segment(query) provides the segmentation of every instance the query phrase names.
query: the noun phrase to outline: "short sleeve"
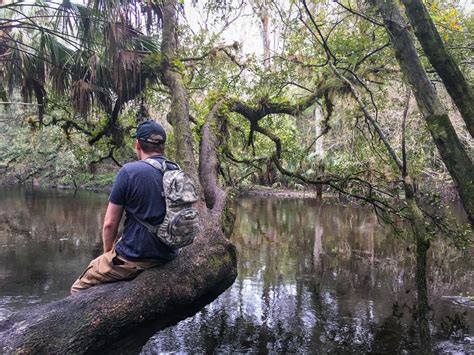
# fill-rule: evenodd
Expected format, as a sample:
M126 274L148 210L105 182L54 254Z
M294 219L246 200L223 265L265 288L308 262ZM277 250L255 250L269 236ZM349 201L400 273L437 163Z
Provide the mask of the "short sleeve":
M125 205L127 195L129 178L128 174L124 168L121 168L118 173L112 188L112 190L109 196L109 202L119 205Z

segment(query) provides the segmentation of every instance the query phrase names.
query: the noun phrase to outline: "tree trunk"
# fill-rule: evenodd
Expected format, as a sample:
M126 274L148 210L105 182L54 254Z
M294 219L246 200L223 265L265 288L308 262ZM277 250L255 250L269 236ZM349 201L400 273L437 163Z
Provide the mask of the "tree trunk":
M429 60L442 80L449 94L459 110L472 137L474 137L474 89L467 81L445 46L424 4L419 0L403 0L402 2L405 6L408 17L415 31L416 36Z
M259 15L261 23L262 38L263 48L264 59L263 63L265 68L270 68L270 47L269 24L269 17L268 12L267 5L264 1L259 7Z
M12 315L0 324L0 353L12 353L75 354L99 351L109 344L125 337L137 327L151 321L159 321L164 326L175 320L177 315L209 295L214 297L232 284L236 276L236 255L234 246L223 236L220 229L206 228L200 237L191 246L184 248L179 257L164 266L146 270L134 280L101 285L58 301L17 312Z
M193 139L191 130L189 117L188 96L186 88L183 82L183 77L180 71L180 62L176 55L177 49L177 36L176 32L177 26L177 0L169 0L164 2L163 9L163 24L161 50L162 58L160 72L160 80L170 89L171 95L171 100L170 111L167 118L173 127L176 150L176 156L177 160L199 187L199 182L196 163L193 150Z
M200 147L200 153L199 176L201 185L203 189L205 199L207 208L213 209L218 201L225 192L219 187L217 179L219 164L217 153L217 140L215 130L216 112L224 101L223 99L216 103L208 115L202 128L202 137Z
M422 236L416 235L416 277L417 299L417 311L418 329L421 353L426 354L431 354L431 340L428 315L429 309L427 283L427 253L430 243Z
M412 87L416 101L443 161L458 187L459 194L471 224L474 226L474 165L458 137L451 123L446 110L443 106L434 88L422 66L412 39L398 7L390 0L374 0L383 18L385 26L391 37L396 57L406 79Z
M422 212L418 206L416 200L413 183L409 177L404 177L404 187L406 198L407 208L414 238L416 262L415 280L417 292L417 316L418 332L420 344L420 353L425 354L432 354L431 339L428 316L429 310L427 279L427 253L430 246L430 242L427 238L428 234L425 225L425 220Z

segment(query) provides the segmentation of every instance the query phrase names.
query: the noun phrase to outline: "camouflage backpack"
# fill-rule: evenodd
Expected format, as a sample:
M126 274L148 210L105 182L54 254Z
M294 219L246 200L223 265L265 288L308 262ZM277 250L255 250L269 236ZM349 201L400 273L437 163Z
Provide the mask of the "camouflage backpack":
M149 158L142 161L144 161L163 173L163 186L166 205L166 214L162 223L158 226L154 226L134 216L137 221L146 227L149 231L160 239L164 244L173 249L177 249L183 247L192 243L199 231L199 219L197 209L193 207L194 203L198 200L195 186L193 182L180 168L176 163L166 161L162 164L154 159ZM168 169L167 163L175 165L178 169Z

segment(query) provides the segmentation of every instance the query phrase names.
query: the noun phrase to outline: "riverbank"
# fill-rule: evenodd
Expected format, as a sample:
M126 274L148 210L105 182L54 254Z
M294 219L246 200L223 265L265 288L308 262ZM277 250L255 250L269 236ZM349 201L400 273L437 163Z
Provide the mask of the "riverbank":
M0 186L29 186L45 188L54 188L68 190L82 190L96 192L110 192L115 178L116 172L111 173L97 174L84 174L76 176L72 179L56 181L50 181L46 179L41 180L36 178L31 178L27 181L22 183L18 178L6 175L0 175ZM310 186L302 190L294 190L287 188L277 188L258 185L252 186L243 186L235 189L237 197L265 197L288 198L314 199L318 198L317 191ZM454 184L445 184L442 188L435 186L430 187L430 193L438 194L442 202L451 202L460 201ZM342 195L325 191L322 196L322 199L337 200L341 202L358 202L354 200L347 198Z
M301 190L281 189L277 189L269 187L261 186L255 186L253 187L243 187L238 189L237 195L240 197L271 197L294 198L318 198L316 191L312 190L307 190L299 191ZM324 193L323 198L328 197L333 197L330 195Z
M37 188L72 190L81 190L95 192L110 192L115 175L115 174L111 174L97 175L93 177L84 178L83 176L79 176L77 180L75 179L70 182L42 180L34 178L29 179L25 182L21 182L21 180L11 176L0 176L0 186L20 186L27 187L29 186Z

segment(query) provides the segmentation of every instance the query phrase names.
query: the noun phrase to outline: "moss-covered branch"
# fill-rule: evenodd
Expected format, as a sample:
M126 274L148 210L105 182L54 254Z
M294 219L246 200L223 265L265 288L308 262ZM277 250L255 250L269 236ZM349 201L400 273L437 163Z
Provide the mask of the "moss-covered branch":
M286 114L296 116L304 111L316 103L318 99L321 99L327 91L327 88L320 88L310 95L291 102L290 100L280 98L274 99L263 98L255 104L238 100L239 99L230 99L227 104L229 111L238 113L242 115L252 122L257 122L266 116L272 114Z

